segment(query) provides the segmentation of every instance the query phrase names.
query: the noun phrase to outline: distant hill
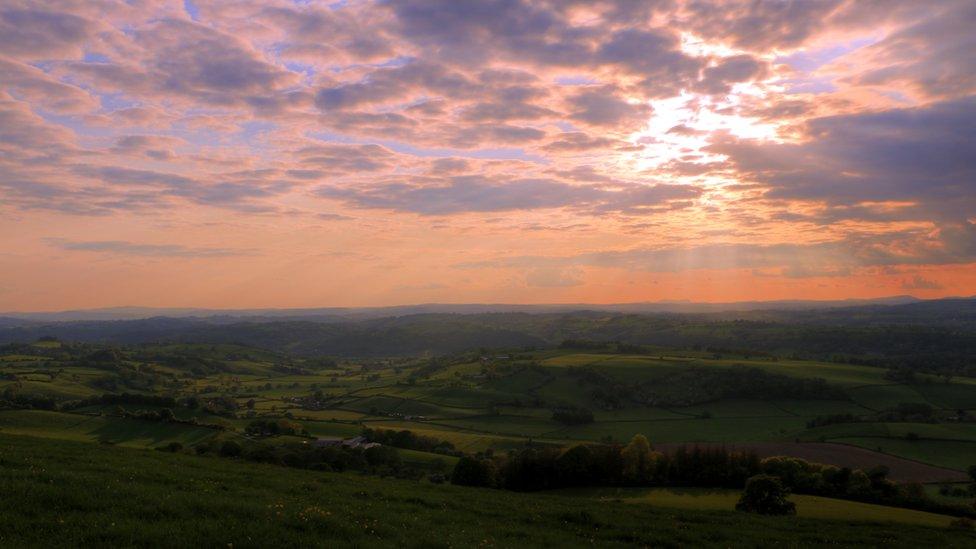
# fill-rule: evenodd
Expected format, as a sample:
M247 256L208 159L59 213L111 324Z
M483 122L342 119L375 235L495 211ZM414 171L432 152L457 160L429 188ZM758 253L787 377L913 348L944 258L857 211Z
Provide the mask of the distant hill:
M884 298L819 301L807 300L757 301L713 303L682 301L668 301L614 304L590 304L582 303L560 304L423 304L398 306L345 308L341 307L270 309L222 309L186 308L120 307L49 312L18 312L0 313L0 317L46 322L109 320L131 320L158 317L187 318L202 318L217 317L271 319L311 319L320 320L359 319L422 314L468 314L518 312L537 314L586 310L641 314L646 313L709 313L735 311L812 310L871 305L894 305L923 302L913 296L893 296Z
M706 313L657 313L637 314L608 311L470 313L432 313L362 318L336 317L244 317L222 316L182 318L160 317L130 320L54 322L50 321L24 321L20 324L0 324L0 343L34 341L46 335L66 340L131 344L171 341L180 342L236 343L304 356L321 355L358 357L443 354L480 348L554 347L565 340L617 341L630 344L684 348L742 350L825 360L843 359L880 366L963 372L976 368L970 358L976 354L976 299L955 299L888 305L874 305L826 309L776 310Z

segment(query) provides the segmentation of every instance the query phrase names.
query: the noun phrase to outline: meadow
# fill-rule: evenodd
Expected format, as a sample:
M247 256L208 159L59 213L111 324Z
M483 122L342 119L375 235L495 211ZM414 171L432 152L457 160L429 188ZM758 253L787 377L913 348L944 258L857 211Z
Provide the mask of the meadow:
M885 546L915 547L934 543L944 547L968 547L976 541L972 532L926 525L913 514L864 511L848 518L764 517L719 509L714 500L698 505L648 505L597 497L518 493L370 477L349 473L318 473L223 459L0 434L0 516L4 516L0 545L22 547L49 545L135 547L163 546L300 547L327 545L333 547L456 547L487 546L558 547L586 546L733 547L827 544L844 547Z
M77 359L100 348L66 349L44 342L0 354L0 391L49 396L54 399L79 399L111 392L166 394L178 399L223 399L234 409L217 415L205 407L176 409L178 418L222 423L239 431L254 418L287 416L301 422L313 437L354 437L362 428L405 429L451 442L460 451L506 450L529 441L559 445L581 442L625 442L639 432L658 444L719 444L762 447L761 443L782 443L783 452L806 443L834 444L837 456L853 447L932 466L929 481L959 479L976 456L976 380L919 375L911 382L891 381L882 367L671 350L634 354L559 349L527 351L465 353L435 359L407 358L326 361L305 359L234 345L166 345L133 347L107 363ZM107 406L57 412L0 411L0 430L13 433L151 447L175 440L191 445L216 433L204 427L128 425L133 421L106 417ZM721 392L721 386L744 372L763 373L758 382L804 391L811 380L823 380L810 398ZM593 421L566 425L553 419L553 408L571 405L592 410ZM923 422L879 415L906 404L927 406L932 412ZM859 421L811 426L818 418L847 414ZM605 394L624 396L610 403ZM62 417L66 412L84 417Z
M894 381L887 370L869 366L686 350L649 349L641 353L566 348L535 350L475 351L439 357L398 357L365 359L305 358L232 344L180 344L115 346L46 341L4 347L0 353L0 458L8 513L19 526L6 530L0 544L32 545L56 535L70 544L153 545L214 544L242 546L303 545L328 539L332 545L435 545L432 539L417 541L417 524L437 524L437 542L450 546L473 544L522 545L618 544L748 546L802 541L871 545L942 537L949 547L972 539L947 527L951 516L810 495L794 495L798 518L757 518L733 512L738 491L656 488L565 490L531 495L442 485L462 454L502 452L534 445L564 447L580 443L624 443L640 432L665 452L686 445L720 445L866 470L885 464L892 480L930 483L927 493L946 505L967 505L967 499L938 492L934 483L964 481L976 447L972 379L922 375ZM361 464L341 474L310 470L350 467L333 461L316 465L304 461L315 439L351 439L367 429L410 433L424 444L400 447L394 466ZM252 430L256 421L285 421L295 429L268 437ZM266 447L243 463L225 445ZM296 470L250 462L256 458L305 468ZM190 526L174 530L172 525L190 518Z
M678 509L733 511L741 491L722 489L686 488L603 488L599 489L570 489L551 492L555 494L573 497L594 498L602 502L620 502ZM934 527L947 527L952 519L944 515L908 509L901 509L853 501L807 495L793 495L789 498L797 505L797 516L802 517L851 521L888 522Z

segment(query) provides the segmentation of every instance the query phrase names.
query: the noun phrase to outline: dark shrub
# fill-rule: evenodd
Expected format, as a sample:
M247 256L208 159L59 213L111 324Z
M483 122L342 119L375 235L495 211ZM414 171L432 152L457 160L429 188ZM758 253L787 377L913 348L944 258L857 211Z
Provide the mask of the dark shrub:
M457 463L452 474L452 484L467 486L492 486L494 483L494 467L489 461L467 456L463 456Z
M783 485L778 477L766 475L757 475L748 479L743 493L739 501L736 505L736 510L767 515L791 515L796 513L795 504L787 499L789 492Z
M973 520L965 517L961 517L950 522L949 527L955 529L959 529L963 530L972 531L975 529Z
M552 419L566 425L579 425L594 422L594 417L592 411L584 408L571 406L558 408L553 411Z
M161 451L173 452L175 453L183 451L184 447L182 443L174 441L158 448L157 449Z
M224 457L236 457L241 455L242 451L242 446L237 442L232 440L228 440L223 443L220 448L220 455Z

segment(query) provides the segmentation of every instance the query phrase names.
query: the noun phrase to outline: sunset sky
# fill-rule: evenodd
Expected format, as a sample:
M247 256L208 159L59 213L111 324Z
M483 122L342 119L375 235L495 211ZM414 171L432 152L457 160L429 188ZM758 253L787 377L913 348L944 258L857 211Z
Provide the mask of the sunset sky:
M903 294L925 297L976 295L976 1L698 1L599 2L439 1L44 1L0 0L0 310L48 310L112 306L281 307L356 306L440 302L539 303L867 298Z

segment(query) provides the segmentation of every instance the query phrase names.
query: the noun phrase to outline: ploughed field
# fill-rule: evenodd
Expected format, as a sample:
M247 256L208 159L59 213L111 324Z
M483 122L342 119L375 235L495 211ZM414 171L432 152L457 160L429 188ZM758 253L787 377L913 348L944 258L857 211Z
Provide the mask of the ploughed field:
M886 369L855 365L669 350L646 350L640 354L565 349L526 351L486 351L432 359L408 358L353 360L300 359L235 345L155 345L118 349L45 342L17 348L0 357L0 389L23 395L46 395L60 402L122 392L198 399L200 406L175 408L176 417L204 424L160 424L113 416L113 406L95 404L61 411L0 410L0 432L153 448L175 441L190 446L212 436L238 436L253 419L288 416L302 424L311 436L344 438L358 435L364 427L410 431L450 442L463 452L517 447L528 441L564 445L579 442L625 442L639 432L656 445L715 444L754 448L762 455L784 454L851 467L890 466L893 479L931 482L962 479L965 468L976 462L976 379L917 375L912 379L892 379ZM585 410L592 418L557 418L556 410ZM126 405L126 409L146 409L146 405ZM202 404L219 400L222 408ZM223 432L206 426L222 424Z

